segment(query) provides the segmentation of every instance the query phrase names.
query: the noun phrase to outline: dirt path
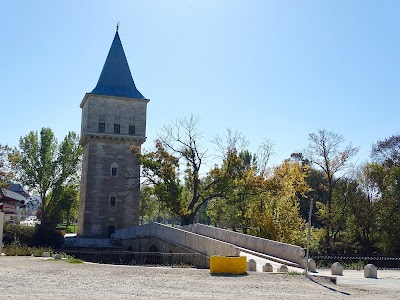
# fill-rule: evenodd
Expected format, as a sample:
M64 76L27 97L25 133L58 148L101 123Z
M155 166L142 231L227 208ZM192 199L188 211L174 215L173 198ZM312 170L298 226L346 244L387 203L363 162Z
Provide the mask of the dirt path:
M260 273L251 272L248 276L235 277L211 276L208 270L122 266L104 265L87 263L83 264L71 264L64 261L47 261L40 258L28 257L0 257L0 299L7 299L173 299L260 299L264 298L277 299L398 299L400 291L400 285L398 290L371 289L365 286L349 285L341 286L322 280L314 282L302 276L296 275Z

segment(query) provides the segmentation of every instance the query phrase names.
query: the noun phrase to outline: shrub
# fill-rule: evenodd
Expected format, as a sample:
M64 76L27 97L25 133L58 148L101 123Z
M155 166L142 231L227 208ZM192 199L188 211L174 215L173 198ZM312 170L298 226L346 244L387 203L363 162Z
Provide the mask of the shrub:
M32 246L34 238L36 228L34 227L23 226L7 223L4 224L3 235L3 241L4 245L10 245L12 244L24 246Z
M56 231L57 230L47 228L43 226L37 226L36 229L34 237L34 241L33 245L39 247L50 247L54 249L59 249L64 242L64 238L63 235Z
M32 227L10 224L6 223L4 229L3 242L5 246L10 245L18 246L37 247L50 247L54 249L60 248L64 241L63 235L53 229L48 228L41 226Z

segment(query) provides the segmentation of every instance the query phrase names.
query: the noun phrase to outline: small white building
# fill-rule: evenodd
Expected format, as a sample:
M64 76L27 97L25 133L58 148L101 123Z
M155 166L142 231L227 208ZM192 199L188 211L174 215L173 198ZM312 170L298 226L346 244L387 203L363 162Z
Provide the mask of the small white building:
M0 204L4 213L4 221L13 223L18 224L20 223L24 206L25 206L25 197L19 193L10 190L5 188L0 188Z

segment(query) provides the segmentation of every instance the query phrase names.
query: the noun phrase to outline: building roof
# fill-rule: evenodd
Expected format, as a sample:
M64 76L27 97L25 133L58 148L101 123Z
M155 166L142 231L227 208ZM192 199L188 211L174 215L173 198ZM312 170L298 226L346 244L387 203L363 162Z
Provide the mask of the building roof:
M93 94L113 96L141 99L145 98L137 89L133 80L127 60L123 48L119 35L117 30L101 73L100 77L96 86L91 93Z
M0 188L0 200L3 202L8 200L21 202L24 203L25 199L25 197L21 195L20 194L4 188Z
M14 192L18 193L22 195L26 198L30 196L29 195L23 188L21 184L15 184L13 183L9 185L8 189Z

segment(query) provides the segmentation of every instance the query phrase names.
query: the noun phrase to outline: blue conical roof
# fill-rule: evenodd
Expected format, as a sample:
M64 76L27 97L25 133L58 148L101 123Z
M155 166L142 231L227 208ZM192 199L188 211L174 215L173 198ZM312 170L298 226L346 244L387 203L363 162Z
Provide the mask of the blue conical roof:
M91 93L93 94L124 97L143 99L144 97L137 89L133 80L125 54L123 48L119 35L117 30L114 38L97 84Z

